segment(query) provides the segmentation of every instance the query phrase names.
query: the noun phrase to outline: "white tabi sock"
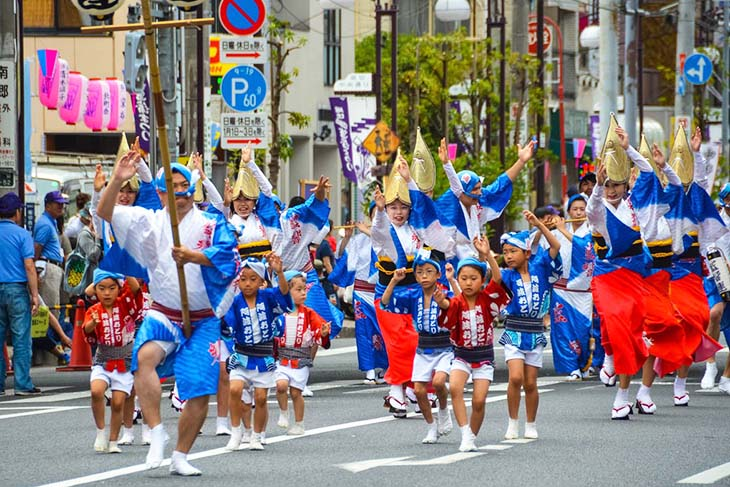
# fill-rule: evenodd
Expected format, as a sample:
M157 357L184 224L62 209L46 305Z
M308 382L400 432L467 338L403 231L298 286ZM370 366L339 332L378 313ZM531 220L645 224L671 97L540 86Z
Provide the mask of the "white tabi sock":
M614 402L614 407L621 407L629 401L629 389L627 388L625 389L617 388L616 394Z
M606 370L611 372L612 374L614 371L614 359L612 355L605 355L603 366Z
M683 396L686 392L686 378L681 378L677 377L676 379L675 377L674 388L674 395L678 397Z
M467 424L461 427L460 427L462 438L474 437L475 436L471 429L469 424Z
M641 400L643 402L651 402L651 398L650 395L651 391L651 387L648 387L642 384L639 389L636 396L637 400Z
M402 403L405 403L405 399L402 385L390 385L389 395L396 399Z

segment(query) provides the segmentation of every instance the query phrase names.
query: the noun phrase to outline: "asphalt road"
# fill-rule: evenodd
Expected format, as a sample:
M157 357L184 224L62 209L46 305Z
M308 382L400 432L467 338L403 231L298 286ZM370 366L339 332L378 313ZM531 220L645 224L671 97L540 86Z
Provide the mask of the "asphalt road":
M16 398L11 393L0 400L0 487L104 484L118 486L155 485L215 485L261 483L268 485L346 485L350 487L380 485L449 485L457 481L462 485L667 486L682 482L730 485L730 442L727 428L730 397L718 391L699 391L703 365L694 365L687 385L692 399L688 408L672 406L672 377L657 381L652 396L659 409L654 416L632 416L631 421L610 421L610 411L615 389L605 387L596 379L572 383L554 375L549 354L540 379L539 440L502 440L507 423L506 374L501 350L497 350L498 369L488 397L487 416L476 443L481 449L474 453L458 453L459 433L455 431L435 445L421 445L426 426L419 414L397 421L381 405L386 386L362 386L362 374L357 370L354 339L337 339L329 352L318 356L310 380L315 396L306 400L305 437L288 437L275 426L279 412L271 395L267 446L264 452L239 451L230 453L223 449L228 437L215 437L215 406L210 407L209 417L192 451L191 463L203 470L203 476L196 479L169 476L166 465L154 471L143 470L147 447L140 445L141 429L136 425L136 445L122 447L123 454L114 455L93 452L95 432L89 405L88 373L58 373L52 368L33 368L34 382L47 392L36 398ZM170 456L176 433L176 412L169 407L169 400L163 397L164 424L172 438L166 453ZM631 387L631 398L639 387L637 381ZM718 356L723 364L727 349Z

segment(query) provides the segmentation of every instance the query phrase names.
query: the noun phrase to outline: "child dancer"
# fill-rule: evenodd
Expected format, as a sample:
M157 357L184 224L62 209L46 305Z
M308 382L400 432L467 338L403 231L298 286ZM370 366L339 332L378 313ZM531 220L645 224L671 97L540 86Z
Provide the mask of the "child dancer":
M93 414L97 429L97 433L94 448L98 452L121 453L117 443L121 427L124 404L132 389L134 379L130 368L136 321L142 309L142 301L138 281L134 278L126 278L127 285L122 289L121 282L123 276L98 269L94 273L93 284L99 302L88 309L85 316L83 328L84 333L96 340L97 346L90 377ZM108 438L105 431L105 392L108 387L112 389L110 431Z
M409 289L401 287L399 291L394 292L396 285L406 277L406 268L397 269L385 290L381 299L381 306L390 312L412 315L412 323L418 334L418 345L413 364L412 379L419 407L428 426L427 434L421 442L425 444L432 444L437 442L440 435L448 435L452 429L451 417L447 407L447 395L446 383L453 358L453 349L448 330L440 326L438 318L440 313L449 303L443 293L439 293L440 300L436 298L436 291L440 290L438 282L441 275L439 262L431 255L426 257L419 254L414 261L416 280L421 287ZM432 382L439 403L438 422L434 422L427 390L428 382Z
M507 393L509 417L509 421L505 439L515 439L519 436L518 417L522 389L524 389L526 408L525 438L536 439L538 435L535 423L539 400L537 385L537 374L542 365L544 347L548 344L544 334L543 319L548 312L550 304L551 284L559 278L562 272L559 241L535 215L528 211L523 211L523 215L528 222L537 227L538 231L545 237L550 246L547 252L541 249L531 258L531 239L528 231L513 232L502 235L501 240L505 263L509 269L501 271L505 287L509 289L515 298L506 308L505 330L499 342L504 347L505 357L509 372L509 381Z
M457 278L461 293L447 303L448 311L441 315L441 326L451 329L451 339L455 346L450 378L450 390L455 416L461 431L460 451L476 451L475 439L484 420L486 399L489 387L493 379L494 363L493 338L493 321L510 299L508 292L502 285L501 271L490 250L488 240L482 237L474 238L473 244L481 258L468 257L459 261L457 268ZM473 380L472 414L467 423L466 407L464 399L464 387L470 376ZM433 295L439 303L445 299L440 290ZM491 279L486 287L487 269L485 259L491 270Z
M282 330L280 325L274 318L292 309L289 287L283 272L281 258L272 253L267 256L270 270L276 273L278 280L278 287L262 289L266 273L265 264L255 259L250 259L243 262L243 268L239 277L239 288L242 292L235 297L232 305L225 317L225 322L232 330L235 344L234 351L229 358L227 367L230 375L230 391L231 437L225 448L229 450L236 450L240 446L243 430L241 426L242 406L242 392L247 384L253 384L255 406L253 432L249 445L250 450L264 450L261 442L268 414L267 405L268 389L275 386L274 338L280 335Z
M304 305L307 295L307 274L297 271L286 271L285 275L288 282L290 295L294 305L293 311L277 317L278 326L284 331L278 339L278 362L276 372L277 399L280 409L278 426L285 429L289 435L302 435L305 431L303 426L304 400L302 393L307 384L309 376L309 369L312 365L317 346L321 345L327 350L330 346L330 324L314 311ZM294 410L295 424L289 428L287 388L291 397Z

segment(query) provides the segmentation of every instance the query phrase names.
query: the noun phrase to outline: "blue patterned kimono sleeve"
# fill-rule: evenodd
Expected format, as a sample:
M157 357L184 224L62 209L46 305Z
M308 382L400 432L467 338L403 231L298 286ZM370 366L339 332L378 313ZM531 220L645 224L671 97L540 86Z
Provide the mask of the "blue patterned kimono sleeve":
M321 201L312 194L306 201L305 203L289 209L287 210L286 217L288 219L295 214L299 216L300 221L304 224L310 224L315 226L321 230L328 222L330 210L329 204L327 200Z
M242 325L240 315L240 308L247 305L246 304L241 293L235 297L231 306L225 315L223 320L226 326L231 330L231 334L235 337L237 333L241 331Z
M411 314L413 311L413 302L417 291L421 291L420 287L416 289L411 289L405 288L400 290L396 286L392 294L388 305L383 305L381 300L381 308L392 313L399 314Z
M483 188L479 199L479 203L482 207L482 211L480 215L480 224L483 225L499 217L509 203L513 190L513 183L506 173L502 173L499 177L485 188Z
M163 208L157 192L156 186L151 182L146 182L140 181L139 190L135 201L134 206L140 207L152 210L158 210Z
M330 282L340 287L347 287L353 284L355 280L355 270L348 270L348 254L346 250L341 257L337 260L332 272L326 277Z
M214 207L212 205L207 211L207 215L211 215L216 221L215 229L211 246L202 251L205 256L209 259L213 266L201 266L204 279L218 282L227 286L236 275L240 265L240 261L237 250L237 241L235 231L232 225L227 222L224 215Z
M261 193L256 204L256 214L263 226L267 229L275 229L280 231L281 227L279 217L279 213L275 205L274 199Z

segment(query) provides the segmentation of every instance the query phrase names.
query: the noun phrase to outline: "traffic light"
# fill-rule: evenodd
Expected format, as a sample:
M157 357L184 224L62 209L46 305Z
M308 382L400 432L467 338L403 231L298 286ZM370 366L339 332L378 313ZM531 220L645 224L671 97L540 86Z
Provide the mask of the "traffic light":
M135 93L139 93L143 92L147 75L148 68L145 57L146 50L145 47L145 37L143 32L129 32L125 35L124 70L124 81L128 92Z

